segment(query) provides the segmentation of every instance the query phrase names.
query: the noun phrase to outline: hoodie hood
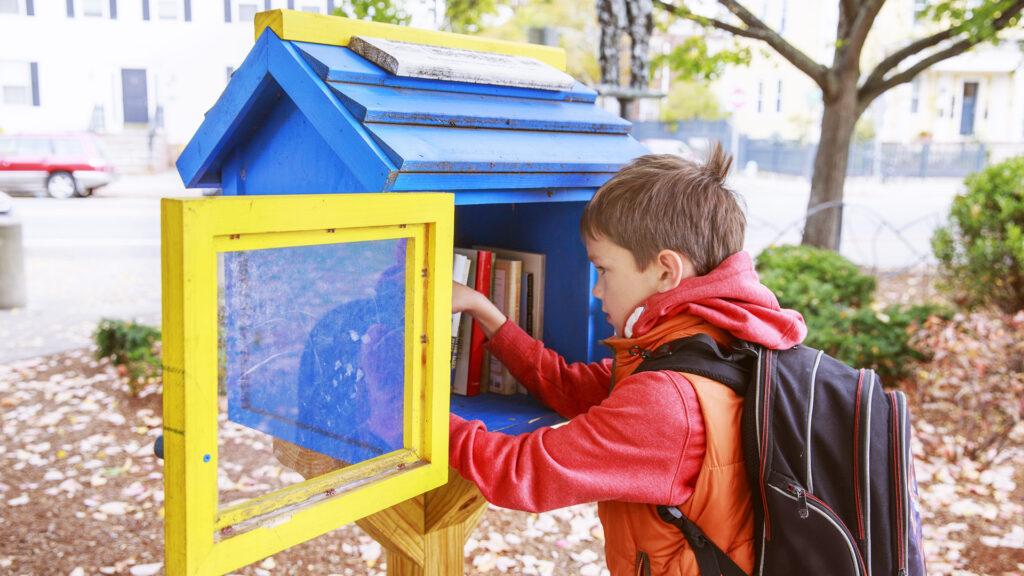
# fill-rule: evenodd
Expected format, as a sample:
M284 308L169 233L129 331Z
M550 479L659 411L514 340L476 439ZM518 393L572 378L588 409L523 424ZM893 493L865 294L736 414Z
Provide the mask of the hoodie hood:
M625 327L626 338L639 338L666 319L682 314L696 317L728 332L735 337L773 349L787 349L801 343L806 335L807 329L801 314L794 310L781 308L775 295L760 282L751 257L747 252L739 252L729 257L707 275L684 279L674 290L652 295L631 315Z

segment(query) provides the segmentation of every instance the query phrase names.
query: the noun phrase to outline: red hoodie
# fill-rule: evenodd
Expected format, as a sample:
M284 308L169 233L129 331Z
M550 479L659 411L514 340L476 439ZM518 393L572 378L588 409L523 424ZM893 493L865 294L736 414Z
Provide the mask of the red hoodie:
M548 350L510 321L505 323L488 342L488 348L531 393L570 422L557 428L544 428L518 436L488 432L481 421L466 421L453 414L450 418L450 463L465 478L475 483L489 502L502 507L528 511L543 511L581 503L610 500L670 505L684 503L692 493L705 453L704 422L694 389L685 376L670 372L644 372L632 375L611 389L612 360L569 364L554 351ZM731 256L707 275L685 279L674 290L650 296L628 334L638 340L664 321L686 314L717 338L723 336L716 326L739 338L780 350L801 343L807 331L800 313L781 309L775 296L760 283L749 254L741 252ZM604 342L619 350L631 339L613 338Z

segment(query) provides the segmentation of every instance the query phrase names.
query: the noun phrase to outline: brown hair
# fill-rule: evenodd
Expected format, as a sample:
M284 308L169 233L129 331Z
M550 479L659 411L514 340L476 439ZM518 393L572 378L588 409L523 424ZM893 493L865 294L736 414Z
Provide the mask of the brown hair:
M625 166L598 190L584 210L580 225L581 235L592 238L605 237L631 252L640 270L646 269L664 248L676 251L690 258L699 276L707 274L728 257L742 249L746 220L735 193L724 185L733 159L724 152L720 144L715 143L704 163L697 163L670 154L654 154L637 157Z

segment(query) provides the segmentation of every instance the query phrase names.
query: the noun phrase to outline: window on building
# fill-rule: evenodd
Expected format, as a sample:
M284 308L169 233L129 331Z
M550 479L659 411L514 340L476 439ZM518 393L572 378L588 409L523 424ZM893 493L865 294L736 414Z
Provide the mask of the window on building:
M919 110L920 92L920 79L914 79L911 84L911 97L910 110L911 114L917 114Z
M159 0L157 8L157 14L159 19L169 21L179 19L179 0Z
M21 4L20 0L0 0L0 15L5 14L12 14L16 15L21 13Z
M776 99L775 104L775 112L779 113L782 109L783 86L783 82L781 79L777 81Z
M323 6L319 3L306 3L300 5L300 10L304 12L315 13L323 13Z
M252 22L260 8L257 2L247 1L240 1L237 5L238 22Z
M33 78L31 64L27 62L7 61L0 61L0 103L7 105L22 105L27 106L33 104Z
M756 109L758 113L763 113L764 109L764 98L763 100L764 92L764 85L763 81L759 81L757 85L757 100Z
M80 6L81 8L81 14L86 17L98 18L102 18L106 16L105 4L107 0L81 0Z

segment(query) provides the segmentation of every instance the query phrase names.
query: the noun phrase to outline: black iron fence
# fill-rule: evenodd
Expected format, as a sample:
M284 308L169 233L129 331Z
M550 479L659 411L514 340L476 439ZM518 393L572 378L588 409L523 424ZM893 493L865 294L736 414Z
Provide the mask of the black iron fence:
M984 168L990 161L995 161L1024 152L1020 145L989 145L975 142L953 143L934 143L928 142L909 144L870 142L856 142L850 146L847 172L849 176L875 176L883 179L914 177L961 177ZM655 139L676 139L697 147L707 142L718 141L735 157L737 168L756 167L758 171L809 177L812 173L817 144L775 139L754 139L743 136L733 137L731 125L725 121L681 121L677 122L635 122L632 133L638 140Z

